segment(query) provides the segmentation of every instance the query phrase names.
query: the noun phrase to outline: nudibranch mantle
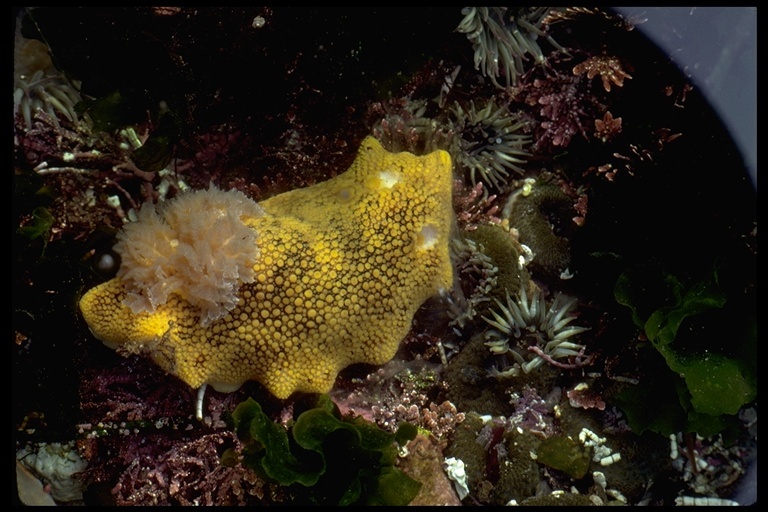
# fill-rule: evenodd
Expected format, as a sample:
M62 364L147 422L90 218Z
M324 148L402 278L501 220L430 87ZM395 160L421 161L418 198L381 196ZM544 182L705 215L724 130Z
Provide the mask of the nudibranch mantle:
M453 272L449 252L449 238L453 219L451 158L442 149L423 156L385 151L377 140L368 136L362 143L355 161L346 172L319 184L278 195L259 203L260 208L243 207L243 194L238 193L235 219L255 231L258 250L251 251L253 259L239 283L234 300L218 301L228 309L202 318L200 298L179 285L160 300L136 308L137 294L159 283L127 282L129 271L88 291L80 301L81 312L95 337L124 353L141 353L194 388L209 384L219 391L233 391L249 380L257 380L281 400L296 392L329 392L340 370L353 363L382 364L391 359L409 330L416 310L430 297L453 286ZM216 265L217 251L206 249L212 269ZM212 236L211 230L202 229L201 235ZM175 275L172 266L163 273ZM172 201L184 201L185 193ZM187 245L198 247L194 240Z

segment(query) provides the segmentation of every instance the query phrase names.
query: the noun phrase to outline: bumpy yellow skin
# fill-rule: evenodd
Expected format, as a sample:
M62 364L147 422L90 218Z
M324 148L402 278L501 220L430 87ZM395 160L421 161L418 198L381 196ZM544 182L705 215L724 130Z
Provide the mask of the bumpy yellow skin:
M129 353L145 353L168 372L195 388L207 382L220 391L233 391L249 380L257 380L281 400L296 392L329 392L340 370L353 363L382 364L393 357L401 340L407 335L414 313L426 299L452 286L453 273L449 255L449 237L453 217L451 160L444 150L420 157L407 153L389 154L374 138L365 138L355 161L345 173L325 182L279 195L260 203L268 216L246 220L259 234L260 257L254 264L255 282L241 285L238 306L226 316L202 327L197 310L175 294L152 313L134 313L122 303L125 297L124 284L117 278L89 290L80 302L81 310L94 335L111 347Z

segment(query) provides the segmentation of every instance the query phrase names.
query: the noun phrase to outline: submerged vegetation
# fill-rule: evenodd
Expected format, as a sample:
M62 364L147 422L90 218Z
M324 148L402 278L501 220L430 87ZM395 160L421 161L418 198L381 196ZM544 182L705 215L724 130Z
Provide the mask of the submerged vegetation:
M396 445L403 446L416 436L416 427L407 423L401 424L394 435L361 418L342 418L337 406L326 395L322 395L314 408L305 411L297 417L290 430L290 437L282 426L274 423L265 415L258 403L250 398L237 406L232 414L235 431L243 444L242 463L268 478L287 486L297 484L307 489L294 488L292 494L294 503L308 503L318 505L408 505L417 494L421 485L394 467L397 454ZM238 457L231 449L222 456L223 461L230 461Z
M677 276L670 274L657 275L653 268L640 268L622 273L616 284L615 295L617 301L630 308L634 323L643 330L647 338L662 357L671 374L662 381L675 383L667 392L669 405L665 407L650 409L643 407L642 394L652 393L653 382L645 382L636 389L626 389L619 398L619 402L626 411L633 430L640 432L647 428L669 435L680 431L697 433L703 436L711 436L725 428L727 419L737 414L742 407L757 397L757 370L754 355L756 348L756 320L748 316L742 320L744 325L729 329L732 346L727 347L712 343L712 338L720 333L713 329L713 317L727 322L727 316L718 313L727 303L727 297L720 288L716 269L687 289ZM658 283L663 292L651 295L647 293L651 281ZM661 302L667 305L652 309Z

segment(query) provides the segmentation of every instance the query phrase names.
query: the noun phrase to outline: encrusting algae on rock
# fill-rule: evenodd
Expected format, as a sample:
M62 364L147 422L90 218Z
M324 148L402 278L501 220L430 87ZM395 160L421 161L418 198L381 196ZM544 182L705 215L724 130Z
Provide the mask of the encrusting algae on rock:
M426 299L453 286L453 272L449 254L449 237L453 220L451 159L445 150L418 157L409 153L389 153L372 137L363 140L356 159L347 171L323 183L277 195L256 205L239 192L224 192L214 189L181 195L155 212L140 213L140 222L127 226L118 246L123 252L123 267L117 277L86 292L79 306L95 337L124 353L142 353L195 389L206 383L221 391L233 391L249 380L257 380L278 398L286 398L294 392L329 392L340 370L353 363L381 364L391 359L410 328L413 315ZM207 218L220 226L215 229L192 229ZM192 199L204 209L183 205ZM181 218L165 218L169 211ZM144 258L134 252L149 251ZM206 202L207 193L216 197Z

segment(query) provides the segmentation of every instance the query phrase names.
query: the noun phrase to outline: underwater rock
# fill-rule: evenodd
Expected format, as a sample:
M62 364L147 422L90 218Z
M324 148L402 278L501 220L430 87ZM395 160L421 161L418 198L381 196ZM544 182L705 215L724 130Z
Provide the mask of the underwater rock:
M35 445L27 445L16 453L16 457L25 467L50 484L50 494L57 502L66 502L79 501L83 499L82 493L85 483L76 475L87 468L87 462L80 457L73 442L65 443L52 442Z
M461 505L453 486L443 470L443 452L442 447L432 439L420 434L407 445L408 456L398 459L397 466L406 474L415 480L423 484L417 495L408 505L415 506L456 506Z

